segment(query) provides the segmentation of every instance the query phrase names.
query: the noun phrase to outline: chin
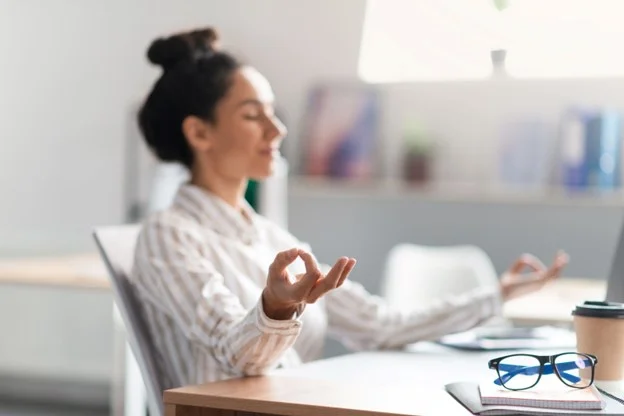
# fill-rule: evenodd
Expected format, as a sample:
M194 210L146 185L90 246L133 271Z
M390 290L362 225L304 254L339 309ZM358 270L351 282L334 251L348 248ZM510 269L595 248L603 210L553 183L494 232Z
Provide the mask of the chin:
M258 163L253 166L252 167L249 177L253 179L258 181L266 179L272 176L275 172L277 168L277 163L273 160L267 163L267 161L263 160L262 163Z
M257 181L261 181L266 179L273 175L274 171L274 169L266 169L268 170L256 171L249 175L250 178Z

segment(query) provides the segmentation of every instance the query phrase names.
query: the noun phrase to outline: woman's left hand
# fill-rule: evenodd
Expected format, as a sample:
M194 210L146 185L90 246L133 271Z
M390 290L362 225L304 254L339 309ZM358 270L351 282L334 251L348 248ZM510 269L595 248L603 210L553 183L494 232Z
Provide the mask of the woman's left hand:
M560 276L562 270L567 264L569 259L567 254L559 250L551 266L547 268L541 261L534 256L527 254L520 256L514 263L501 277L500 282L501 293L504 301L510 300L537 291ZM524 271L528 269L528 273Z

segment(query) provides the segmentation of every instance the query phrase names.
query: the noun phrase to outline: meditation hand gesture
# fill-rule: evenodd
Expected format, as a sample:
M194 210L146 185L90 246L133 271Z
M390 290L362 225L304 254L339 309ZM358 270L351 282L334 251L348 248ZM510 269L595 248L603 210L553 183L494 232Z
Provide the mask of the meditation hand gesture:
M517 259L514 263L502 276L500 281L501 293L504 300L510 300L536 291L540 289L550 282L559 277L563 269L568 263L568 255L561 251L557 253L551 266L547 268L541 261L532 255L526 254ZM528 273L523 272L528 269Z
M344 257L339 258L327 274L323 275L312 255L304 250L294 248L278 253L270 267L266 286L262 295L263 306L265 313L269 318L281 320L292 319L294 314L303 310L308 303L313 303L326 293L342 285L356 263L355 259ZM305 273L293 277L287 270L287 266L294 262L298 257L302 258L306 269Z

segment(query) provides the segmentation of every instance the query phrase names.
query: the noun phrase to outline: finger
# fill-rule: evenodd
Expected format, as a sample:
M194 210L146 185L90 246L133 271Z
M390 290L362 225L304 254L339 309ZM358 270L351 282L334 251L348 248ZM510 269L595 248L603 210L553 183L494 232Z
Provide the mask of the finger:
M310 253L301 250L299 255L303 260L306 267L306 273L294 284L294 288L297 295L303 297L307 295L317 282L323 276L315 261L313 257Z
M292 248L278 253L269 268L269 275L277 276L282 274L285 270L287 266L291 264L298 257L300 249L296 248Z
M349 260L349 259L345 257L340 257L330 271L327 273L326 277L317 282L308 295L307 300L308 303L313 303L325 293L337 287L337 285L342 275L343 271Z
M569 262L569 256L565 251L561 250L559 251L558 251L556 256L555 258L555 262L564 266L568 264Z
M530 254L524 254L515 261L509 269L509 272L516 274L523 272L525 268L528 268L535 272L536 271L541 271L546 270L546 266L536 257Z
M562 254L558 254L553 263L546 273L546 279L549 280L553 279L559 276L568 262L568 256L564 253Z
M354 258L350 258L345 267L340 278L336 287L340 287L342 285L353 269L356 263L356 261Z
M567 264L567 255L557 255L552 265L546 270L538 272L532 273L522 278L522 283L527 285L539 283L540 284L545 284L559 277L563 269Z
M340 257L336 262L332 268L327 274L322 283L330 289L335 288L340 280L343 274L344 270L350 259L346 257Z
M304 262L306 270L306 275L307 273L316 272L320 272L320 270L316 261L312 255L312 254L306 251L300 250L300 251L299 255Z

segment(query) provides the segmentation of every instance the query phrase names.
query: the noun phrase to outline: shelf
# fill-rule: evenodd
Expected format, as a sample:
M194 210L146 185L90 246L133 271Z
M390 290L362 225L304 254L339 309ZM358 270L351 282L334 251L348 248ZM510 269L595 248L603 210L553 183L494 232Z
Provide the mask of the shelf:
M289 194L295 196L341 197L350 198L403 198L407 197L427 201L467 203L553 205L603 207L624 207L624 190L610 191L587 190L581 191L570 191L560 188L527 188L497 185L487 185L471 183L433 183L420 185L409 183L395 179L387 179L359 181L311 177L295 176L289 178Z

